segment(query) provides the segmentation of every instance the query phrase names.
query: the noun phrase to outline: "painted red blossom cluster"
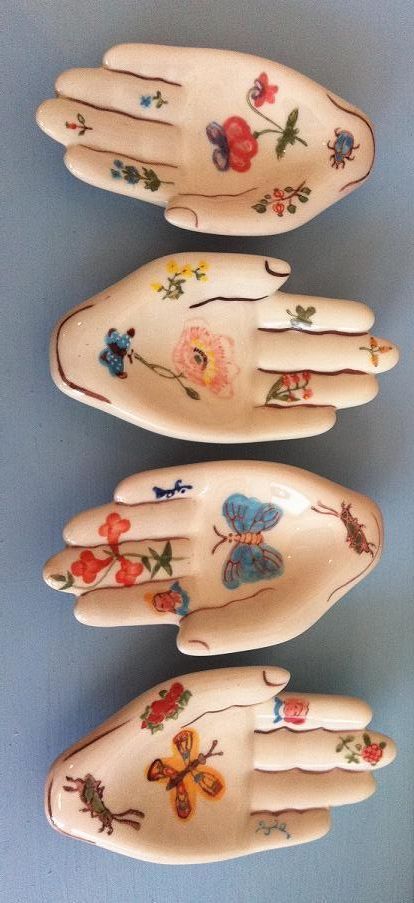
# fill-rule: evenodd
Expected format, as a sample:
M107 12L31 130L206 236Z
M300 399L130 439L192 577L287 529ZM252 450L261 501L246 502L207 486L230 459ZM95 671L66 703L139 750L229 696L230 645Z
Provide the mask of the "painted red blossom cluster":
M362 752L362 758L366 761L371 765L375 765L379 762L383 755L383 747L376 743L370 743L372 744L363 747Z
M163 729L163 722L167 719L176 719L178 715L185 707L192 694L189 690L185 690L183 685L179 682L174 682L171 686L169 690L161 690L159 694L160 698L153 701L149 704L141 715L141 729L148 729L153 733L159 730Z
M294 395L292 390L301 390L303 399L310 399L313 395L313 391L308 385L311 379L311 373L308 371L303 371L299 373L284 374L282 377L283 386L288 390L288 401L295 401L298 399Z

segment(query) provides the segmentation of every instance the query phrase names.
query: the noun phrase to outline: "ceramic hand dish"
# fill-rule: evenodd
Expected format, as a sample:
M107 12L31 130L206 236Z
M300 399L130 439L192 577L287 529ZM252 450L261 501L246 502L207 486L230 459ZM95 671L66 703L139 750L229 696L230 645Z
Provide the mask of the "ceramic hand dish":
M121 194L164 206L166 219L179 227L203 232L240 235L271 234L288 231L303 224L362 184L371 172L375 150L373 127L364 114L315 82L279 64L253 56L220 50L129 44L115 47L106 53L101 69L73 69L60 75L55 85L58 98L44 102L37 111L37 122L45 132L67 147L65 162L71 172L84 181Z
M392 762L396 749L391 739L365 729L373 715L367 703L348 697L282 692L289 678L288 671L268 666L228 669L191 674L164 682L136 699L56 760L49 774L46 787L46 810L51 825L61 832L135 858L173 864L221 860L319 839L330 830L330 807L363 801L375 791L373 771Z
M178 627L177 645L182 652L194 655L226 653L284 642L306 630L378 563L382 549L383 531L380 511L370 499L310 473L290 466L269 463L235 461L199 464L144 472L123 481L115 492L115 502L76 516L63 531L67 548L47 562L44 572L45 580L52 588L77 595L76 618L85 623L102 627L169 623Z
M376 374L395 365L399 355L394 345L369 334L374 318L371 310L361 303L286 294L277 291L290 274L289 266L282 261L248 255L191 253L170 258L158 258L67 314L58 325L51 340L51 365L53 378L60 389L79 400L151 430L182 438L221 443L293 438L321 433L333 426L337 409L363 404L377 394Z

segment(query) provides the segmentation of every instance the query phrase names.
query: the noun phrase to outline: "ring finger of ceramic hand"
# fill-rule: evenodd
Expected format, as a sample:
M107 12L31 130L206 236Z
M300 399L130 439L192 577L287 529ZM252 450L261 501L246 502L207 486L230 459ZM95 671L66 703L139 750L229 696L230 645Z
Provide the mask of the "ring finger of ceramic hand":
M270 732L256 732L254 739L254 768L265 771L281 771L294 768L303 770L324 772L337 768L353 771L364 771L386 766L394 759L396 753L394 744L389 738L374 732L359 731L335 732L321 729L308 732L293 732L286 728Z
M290 809L301 810L342 805L363 801L375 792L376 783L371 773L366 772L354 773L338 769L323 773L307 772L293 768L289 770L277 772L256 770L253 775L252 783L251 808L254 813L268 810L279 811Z

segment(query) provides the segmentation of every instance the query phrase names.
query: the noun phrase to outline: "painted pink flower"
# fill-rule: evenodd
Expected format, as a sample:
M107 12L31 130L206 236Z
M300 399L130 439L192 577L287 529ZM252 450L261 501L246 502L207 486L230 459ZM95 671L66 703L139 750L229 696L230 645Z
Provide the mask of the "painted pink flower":
M73 575L82 579L84 583L89 584L94 582L99 572L110 565L113 559L110 557L103 559L96 558L94 554L91 550L85 550L80 553L79 559L72 563L70 569Z
M305 722L309 708L309 703L302 699L296 698L290 698L284 700L283 714L284 720L287 723L301 724Z
M305 388L303 392L303 397L304 399L308 399L312 397L313 395L313 390L309 388Z
M273 212L274 211L278 216L282 217L285 209L285 205L280 202L278 202L272 205Z
M116 582L125 586L132 586L143 571L143 564L139 561L135 562L129 560L122 556L119 560L120 567L115 576Z
M192 382L207 389L216 395L229 398L233 395L232 379L240 372L233 360L234 344L232 338L211 333L202 325L195 324L184 329L178 342L173 352L174 363L182 375Z
M278 86L269 84L269 79L266 73L262 72L256 80L250 94L251 98L256 108L260 107L265 103L275 103L275 95L278 90Z
M122 533L129 531L131 527L131 524L129 520L121 517L118 513L114 512L107 515L105 523L100 526L98 530L99 535L107 538L109 544L113 546L117 544Z

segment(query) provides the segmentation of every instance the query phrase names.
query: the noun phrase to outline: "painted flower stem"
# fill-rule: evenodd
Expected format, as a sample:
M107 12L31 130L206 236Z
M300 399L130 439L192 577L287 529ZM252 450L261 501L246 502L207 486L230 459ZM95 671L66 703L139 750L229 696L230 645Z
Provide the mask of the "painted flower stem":
M170 369L161 365L151 363L145 360L141 355L136 352L133 352L133 357L160 377L168 379L176 380L190 398L197 400L200 398L199 393L191 387L186 386L182 380L184 374L180 373L175 373Z
M254 106L252 102L252 92L250 88L246 97L248 105L253 112L272 125L273 129L265 129L253 132L253 137L257 139L264 134L273 133L281 135L276 147L276 154L278 158L282 157L288 143L293 144L299 141L303 146L308 147L307 142L297 134L298 130L294 128L298 117L298 109L291 111L284 127L277 123Z

